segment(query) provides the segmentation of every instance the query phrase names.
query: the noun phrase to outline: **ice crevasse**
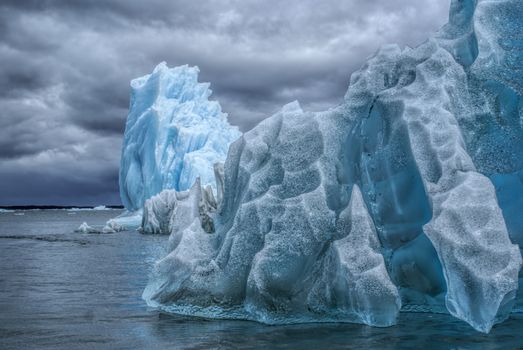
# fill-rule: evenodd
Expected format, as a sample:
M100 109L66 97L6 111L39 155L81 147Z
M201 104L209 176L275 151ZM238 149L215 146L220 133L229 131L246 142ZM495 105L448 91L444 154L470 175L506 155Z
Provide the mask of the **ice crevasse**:
M243 318L269 323L344 321L380 326L394 325L400 310L448 312L483 332L507 318L512 309L523 311L518 291L518 276L522 262L518 244L523 244L523 29L521 0L456 0L451 3L449 23L423 44L413 49L386 45L351 76L349 88L341 105L324 112L305 112L294 101L231 144L223 172L223 192L210 215L213 231L202 229L205 216L200 215L202 191L194 191L199 201L189 201L190 195L163 197L163 202L176 201L185 213L193 202L192 218L169 211L174 221L184 216L184 224L170 226L168 255L158 261L143 296L149 304L169 312L220 318Z

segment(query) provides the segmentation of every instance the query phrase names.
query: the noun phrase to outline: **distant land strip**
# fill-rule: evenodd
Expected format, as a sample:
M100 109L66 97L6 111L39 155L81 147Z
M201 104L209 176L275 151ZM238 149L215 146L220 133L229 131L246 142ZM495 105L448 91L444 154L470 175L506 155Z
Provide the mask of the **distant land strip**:
M69 206L47 205L27 205L25 206L0 206L0 209L13 210L25 210L44 209L42 210L49 209L92 209L96 207L92 206ZM115 209L123 209L123 205L107 205L106 208Z

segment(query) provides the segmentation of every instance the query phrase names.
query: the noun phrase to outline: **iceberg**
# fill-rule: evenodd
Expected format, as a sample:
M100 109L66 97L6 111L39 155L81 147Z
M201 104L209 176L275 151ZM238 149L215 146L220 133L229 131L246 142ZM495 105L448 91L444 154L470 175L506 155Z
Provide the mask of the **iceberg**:
M165 62L161 62L154 70L152 74L135 79L131 83L131 96L130 109L127 120L122 150L119 181L122 202L126 209L131 212L142 209L145 201L165 189L180 191L188 190L199 176L202 185L214 185L213 164L224 161L230 144L242 135L236 127L230 125L218 102L209 100L211 93L208 83L198 83L199 68L195 67L183 66L168 68Z
M452 0L448 24L419 47L402 49L394 44L383 47L352 75L343 103L325 112L304 112L297 101L290 103L231 144L224 166L223 189L212 217L213 231L207 233L199 207L201 186L192 187L193 194L163 193L149 204L160 217L153 226L170 233L167 255L157 262L143 296L148 304L167 312L208 317L249 319L270 324L304 322L356 322L376 326L394 325L400 310L447 312L484 333L507 318L515 302L522 259L518 244L523 243L522 207L523 181L523 37L521 0ZM172 215L172 209L180 196L187 199L187 214Z

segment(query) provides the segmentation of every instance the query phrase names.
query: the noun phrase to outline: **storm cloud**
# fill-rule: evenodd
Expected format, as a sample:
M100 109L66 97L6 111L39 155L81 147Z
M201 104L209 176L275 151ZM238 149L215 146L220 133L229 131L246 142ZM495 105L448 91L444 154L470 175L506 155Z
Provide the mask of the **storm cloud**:
M185 64L200 66L200 80L212 82L213 98L220 102L230 121L245 132L288 102L299 100L305 110L321 110L339 104L346 91L350 75L381 45L389 43L416 46L446 22L449 0L363 0L217 1L175 1L165 0L143 1L114 0L110 1L80 0L1 0L0 9L0 205L49 204L78 205L118 204L118 170L121 143L129 101L129 80L148 73L162 60L170 66Z

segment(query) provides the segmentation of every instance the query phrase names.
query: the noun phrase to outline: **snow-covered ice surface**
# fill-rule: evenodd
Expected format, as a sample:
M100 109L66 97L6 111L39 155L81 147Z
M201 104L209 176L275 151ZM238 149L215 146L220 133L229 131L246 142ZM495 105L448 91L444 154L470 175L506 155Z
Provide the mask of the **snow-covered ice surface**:
M181 191L188 190L199 176L203 186L209 184L214 187L214 178L213 165L218 162L224 162L230 143L242 136L236 127L230 125L218 102L209 100L211 93L208 83L198 83L198 67L181 66L169 69L165 63L160 63L151 74L135 79L130 83L132 88L130 109L126 125L120 170L120 193L123 204L130 211L142 210L145 200L165 189Z
M232 143L225 165L223 199L213 220L214 233L206 233L198 219L188 222L180 216L184 227L172 229L167 256L159 261L143 296L149 304L168 312L223 318L245 318L272 324L314 321L347 321L379 326L393 325L400 309L415 311L446 311L484 333L508 317L514 303L522 259L517 244L523 242L522 208L523 180L523 7L520 0L453 0L448 25L419 47L402 49L394 45L384 46L353 75L343 103L327 112L304 112L295 101Z

